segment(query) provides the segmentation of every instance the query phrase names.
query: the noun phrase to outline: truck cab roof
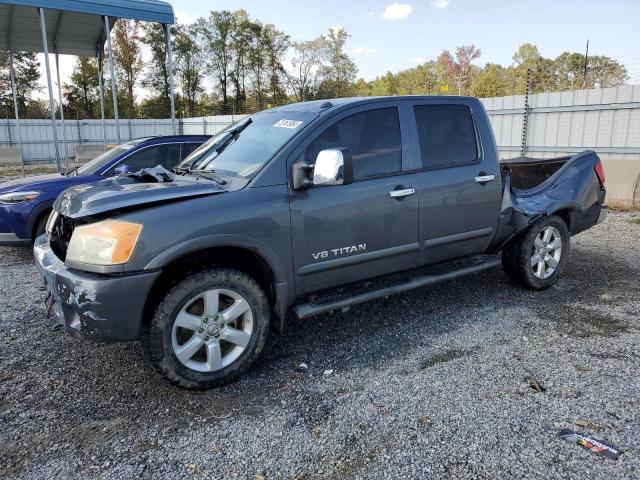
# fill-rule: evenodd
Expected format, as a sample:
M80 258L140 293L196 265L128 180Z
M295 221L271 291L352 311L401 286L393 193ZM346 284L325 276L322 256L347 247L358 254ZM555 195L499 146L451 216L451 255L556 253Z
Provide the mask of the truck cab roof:
M363 105L387 101L410 100L416 101L427 100L438 100L444 103L453 102L463 100L469 101L470 100L479 102L478 98L465 96L428 96L407 95L403 96L388 96L358 97L338 98L308 101L274 107L268 111L275 112L300 112L315 113L334 112L343 108L358 105Z

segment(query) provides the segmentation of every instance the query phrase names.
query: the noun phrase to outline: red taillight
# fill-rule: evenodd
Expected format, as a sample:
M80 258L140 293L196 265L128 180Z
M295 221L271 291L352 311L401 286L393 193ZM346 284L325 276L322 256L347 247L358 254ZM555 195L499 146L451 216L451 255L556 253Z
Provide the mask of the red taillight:
M605 175L603 166L601 162L602 161L598 161L594 168L596 174L598 178L601 185L602 186L606 185L605 184Z

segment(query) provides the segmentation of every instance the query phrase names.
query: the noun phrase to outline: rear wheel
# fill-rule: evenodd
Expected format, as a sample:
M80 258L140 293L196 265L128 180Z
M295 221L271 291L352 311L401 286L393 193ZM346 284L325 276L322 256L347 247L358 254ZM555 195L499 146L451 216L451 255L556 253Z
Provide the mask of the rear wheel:
M534 290L540 290L548 288L558 280L568 256L569 251L570 237L566 224L563 219L557 216L552 216L542 220L533 226L525 233L515 240L504 249L502 255L502 264L507 275L521 285Z
M266 296L256 281L242 272L224 269L213 269L191 275L173 288L159 305L143 340L146 353L159 372L173 383L185 388L200 390L224 385L233 381L245 372L256 359L264 346L269 329L270 311Z

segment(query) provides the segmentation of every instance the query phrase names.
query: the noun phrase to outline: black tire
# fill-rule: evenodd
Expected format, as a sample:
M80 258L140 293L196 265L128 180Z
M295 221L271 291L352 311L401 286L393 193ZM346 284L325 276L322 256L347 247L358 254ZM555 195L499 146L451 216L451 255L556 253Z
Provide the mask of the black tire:
M568 259L570 246L570 235L565 221L557 216L551 216L543 219L518 236L502 250L502 263L504 271L510 278L523 287L534 290L545 290L557 282ZM535 239L548 227L554 227L560 233L562 248L557 267L547 278L539 278L535 273L531 265L532 257L535 253Z
M269 332L270 310L267 297L257 282L247 274L236 270L215 268L187 275L185 279L174 285L158 305L148 326L142 334L142 343L146 356L160 374L173 384L186 389L197 390L204 390L229 384L239 378L256 361L264 346ZM253 329L250 340L238 358L226 367L210 372L200 372L187 367L177 358L172 345L172 334L174 322L178 314L195 296L206 291L221 288L231 290L242 296L250 306L253 317Z
M36 238L45 233L46 227L47 222L51 211L47 211L38 219L33 233L32 242L35 241Z

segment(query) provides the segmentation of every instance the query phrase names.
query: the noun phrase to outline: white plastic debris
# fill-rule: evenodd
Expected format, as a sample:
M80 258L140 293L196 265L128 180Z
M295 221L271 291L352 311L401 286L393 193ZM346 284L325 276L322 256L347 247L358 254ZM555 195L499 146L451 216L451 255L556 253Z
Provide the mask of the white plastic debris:
M323 372L324 377L325 376L333 375L334 371L333 369L328 369Z

